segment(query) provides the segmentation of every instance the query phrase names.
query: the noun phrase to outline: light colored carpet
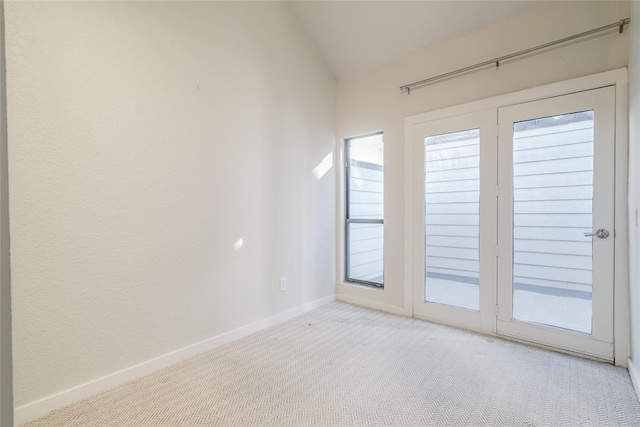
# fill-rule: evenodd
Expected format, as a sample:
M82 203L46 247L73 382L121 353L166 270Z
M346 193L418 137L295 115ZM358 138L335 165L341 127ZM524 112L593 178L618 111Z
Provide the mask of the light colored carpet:
M626 370L603 364L413 319L396 316L342 303L334 303L315 311L55 412L27 425L31 427L76 426L365 426L373 425L404 426L432 425L445 426L587 426L640 425L640 406Z

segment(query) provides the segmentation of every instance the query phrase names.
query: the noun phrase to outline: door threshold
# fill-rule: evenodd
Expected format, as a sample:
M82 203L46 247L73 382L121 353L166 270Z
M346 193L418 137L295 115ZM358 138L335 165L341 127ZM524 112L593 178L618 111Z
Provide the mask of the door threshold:
M584 359L615 365L615 357L612 359L605 358L585 353L581 353L576 351L541 343L512 336L500 334L493 332L480 329L465 327L458 325L452 325L436 319L423 316L414 313L414 318L432 323L457 329L464 330L495 338L543 349Z

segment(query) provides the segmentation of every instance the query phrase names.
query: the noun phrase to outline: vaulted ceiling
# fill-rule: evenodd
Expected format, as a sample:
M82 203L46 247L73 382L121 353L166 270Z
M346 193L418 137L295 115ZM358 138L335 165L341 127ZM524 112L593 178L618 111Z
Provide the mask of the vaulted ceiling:
M326 63L337 78L373 69L386 63L438 43L465 35L513 16L523 13L541 3L533 1L451 1L290 1L292 9L318 48Z

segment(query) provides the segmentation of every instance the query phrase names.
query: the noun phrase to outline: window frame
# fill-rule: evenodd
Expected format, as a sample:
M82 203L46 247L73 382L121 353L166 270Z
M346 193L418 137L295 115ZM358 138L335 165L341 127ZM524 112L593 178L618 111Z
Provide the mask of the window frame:
M384 237L383 240L383 270L382 283L378 283L370 281L355 279L349 277L350 265L350 257L349 224L381 224L383 228L383 237L384 235L384 201L383 204L383 210L382 219L350 219L350 172L351 164L350 147L351 141L377 135L384 135L383 130L369 133L350 137L344 139L344 144L343 148L344 152L345 184L345 207L344 236L345 240L344 249L345 249L344 258L345 267L344 272L344 279L346 283L368 286L380 289L384 289L384 277L385 273L384 264ZM384 196L384 164L383 166L383 198Z

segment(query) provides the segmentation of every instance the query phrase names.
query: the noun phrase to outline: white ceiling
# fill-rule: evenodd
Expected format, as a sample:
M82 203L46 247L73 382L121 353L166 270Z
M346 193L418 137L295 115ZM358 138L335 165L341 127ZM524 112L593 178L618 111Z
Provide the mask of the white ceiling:
M540 4L534 1L450 1L293 1L289 3L295 14L318 48L326 63L337 78L373 69L384 64L443 41L459 37L524 12Z

